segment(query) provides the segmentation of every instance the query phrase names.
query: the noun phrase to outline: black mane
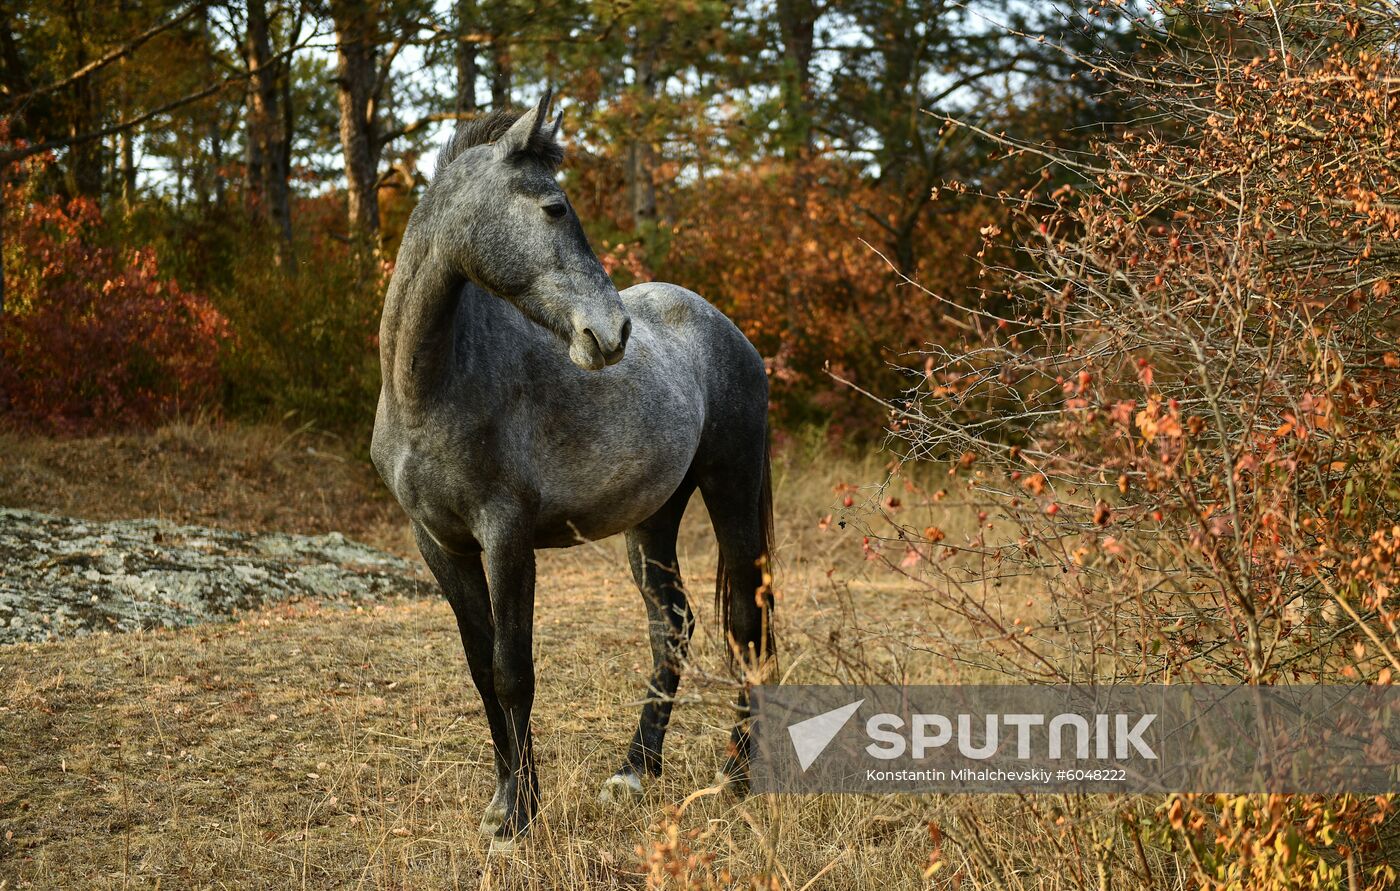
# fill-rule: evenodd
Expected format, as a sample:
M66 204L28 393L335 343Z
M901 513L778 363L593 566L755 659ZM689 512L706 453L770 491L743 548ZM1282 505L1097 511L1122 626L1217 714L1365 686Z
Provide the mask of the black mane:
M503 108L471 119L460 121L438 156L433 177L438 175L466 150L475 146L493 143L503 135L525 112L519 109ZM552 168L557 168L563 163L564 149L554 141L547 123L530 143L527 149L529 154Z

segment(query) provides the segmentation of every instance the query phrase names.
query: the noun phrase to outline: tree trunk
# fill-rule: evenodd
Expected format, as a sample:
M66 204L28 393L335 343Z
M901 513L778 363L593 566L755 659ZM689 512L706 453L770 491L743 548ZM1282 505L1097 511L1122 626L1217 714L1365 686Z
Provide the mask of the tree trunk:
M69 149L69 188L75 194L100 199L103 185L103 140L88 140L74 145ZM78 81L72 85L72 103L69 118L69 138L101 129L100 100L96 79L89 77ZM85 38L89 32L80 10L83 5L69 0L67 22L76 49L75 68L80 69L90 61Z
M223 137L221 119L221 113L216 106L210 113L208 119L207 137L209 141L210 162L212 170L212 200L215 207L221 210L226 206L227 186L224 167ZM208 57L212 59L217 53L210 32L209 11L206 6L201 12L199 22L199 33Z
M458 114L468 114L476 111L476 85L478 77L478 54L476 44L468 40L468 36L477 25L477 7L476 0L459 0L456 4L456 33L455 56L457 84L457 92L455 110Z
M123 211L127 213L131 211L135 200L136 182L136 174L134 160L134 138L131 133L124 131L119 134L120 178L120 192Z
M650 223L655 223L657 216L656 193L653 172L655 164L653 148L648 140L644 138L634 141L629 147L629 177L632 193L632 213L634 227L639 228Z
M790 133L786 150L800 157L811 153L813 128L811 102L811 65L815 25L820 13L814 0L778 0L777 8L785 67L782 84L783 96Z
M655 223L657 218L657 204L654 174L656 164L651 132L657 86L656 63L658 45L662 39L648 40L638 29L634 45L634 64L637 88L641 93L642 118L637 123L638 132L628 149L629 166L628 177L631 188L633 224L636 229Z
M294 261L294 256L290 256L292 249L291 179L292 167L292 153L295 136L295 110L292 89L293 83L292 58L288 55L279 63L281 116L278 132L279 141L276 171L274 206L278 212L277 218L283 239L288 248L289 260ZM296 46L300 39L300 22L288 39L288 46Z
M511 82L512 77L510 48L506 38L500 34L492 40L492 70L491 85L493 109L505 108L510 104Z
M130 214L135 200L136 182L136 175L134 159L134 148L135 134L124 130L117 135L118 186L123 213ZM127 60L123 59L121 63L119 83L120 115L127 115L128 101L128 83L129 77Z
M379 233L379 214L377 190L377 170L379 149L375 108L373 98L377 69L378 48L376 44L373 4L367 0L339 0L330 4L337 38L339 129L346 170L350 228L354 235L373 245Z
M245 58L252 75L249 80L247 120L249 177L257 213L268 219L275 225L284 248L291 246L290 193L286 125L279 92L278 72L287 66L274 63L264 0L247 0L247 27ZM284 262L289 258L279 252L279 261Z

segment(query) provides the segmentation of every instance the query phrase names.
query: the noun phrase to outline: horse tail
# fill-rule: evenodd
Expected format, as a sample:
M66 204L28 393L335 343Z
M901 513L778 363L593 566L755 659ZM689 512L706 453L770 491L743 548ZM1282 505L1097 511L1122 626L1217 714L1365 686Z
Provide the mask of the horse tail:
M760 538L758 553L754 563L758 576L758 584L755 589L742 586L725 559L723 547L719 549L715 589L716 610L720 619L727 652L731 663L735 654L737 637L733 625L733 607L739 598L752 598L759 610L760 634L759 642L759 664L775 660L776 654L772 616L774 597L773 584L774 515L772 494L771 451L771 433L765 428L758 502L756 506ZM741 573L741 578L753 578L752 573Z

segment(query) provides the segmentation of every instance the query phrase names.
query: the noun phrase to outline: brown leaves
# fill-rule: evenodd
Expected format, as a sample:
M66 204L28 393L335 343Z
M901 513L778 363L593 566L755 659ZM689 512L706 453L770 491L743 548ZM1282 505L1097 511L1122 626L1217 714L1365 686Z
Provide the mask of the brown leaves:
M1105 502L1101 500L1096 503L1093 518L1095 525L1102 527L1108 525L1112 516L1112 511L1109 505Z

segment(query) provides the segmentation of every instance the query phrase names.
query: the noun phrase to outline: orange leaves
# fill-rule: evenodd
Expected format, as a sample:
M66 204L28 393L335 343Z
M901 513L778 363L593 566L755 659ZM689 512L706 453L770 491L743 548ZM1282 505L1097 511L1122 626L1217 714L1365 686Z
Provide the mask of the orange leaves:
M1118 425L1125 428L1129 426L1136 411L1137 404L1136 400L1119 400L1110 408L1110 418Z
M651 258L668 279L681 282L707 297L732 318L782 374L771 379L775 407L782 416L804 423L833 416L838 424L869 409L832 384L827 371L870 388L883 379L893 382L888 359L931 341L945 341L951 328L937 301L924 299L904 286L881 253L894 260L888 225L898 220L892 197L867 181L857 167L825 156L799 162L769 162L707 176L704 188L678 193L674 227L669 230L664 255ZM914 230L912 278L930 290L953 297L976 276L972 255L984 220L952 206Z
M1136 426L1142 434L1144 441L1150 443L1160 435L1172 439L1179 439L1183 432L1179 420L1179 410L1171 404L1163 411L1161 399L1154 397L1148 400L1146 406L1136 414L1134 421Z
M1096 503L1093 518L1094 524L1101 527L1108 525L1112 516L1112 511L1109 505L1105 502L1101 500Z

